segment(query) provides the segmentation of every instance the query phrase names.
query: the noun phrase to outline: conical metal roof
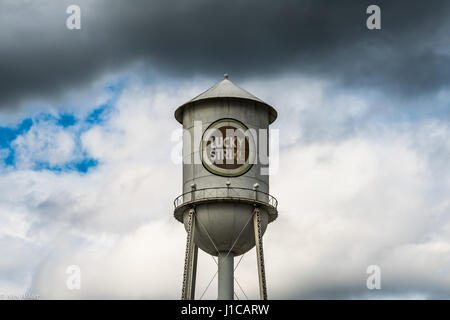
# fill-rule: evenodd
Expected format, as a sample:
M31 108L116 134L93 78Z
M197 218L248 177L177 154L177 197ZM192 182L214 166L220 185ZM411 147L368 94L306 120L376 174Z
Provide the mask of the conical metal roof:
M271 106L260 99L256 97L250 93L236 85L228 79L228 75L225 74L223 80L219 82L209 89L177 108L175 112L175 117L178 122L182 123L183 113L184 108L193 103L202 100L222 98L234 98L239 99L250 100L258 102L263 107L269 108L268 109L270 117L268 122L271 123L277 118L277 113L275 109Z

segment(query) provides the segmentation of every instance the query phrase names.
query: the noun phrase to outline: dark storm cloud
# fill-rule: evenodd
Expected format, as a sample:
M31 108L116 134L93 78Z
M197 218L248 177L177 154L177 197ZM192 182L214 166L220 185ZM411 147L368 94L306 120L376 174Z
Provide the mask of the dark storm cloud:
M88 83L100 75L139 61L166 74L184 77L203 75L216 77L225 71L237 78L271 76L284 72L300 72L306 75L330 78L341 82L345 85L371 86L388 92L415 95L439 89L449 84L450 75L449 22L450 2L445 0L425 1L373 1L382 9L382 31L370 31L365 27L366 9L372 2L357 0L330 1L306 0L245 0L218 1L204 0L174 1L22 1L0 0L0 108L11 108L24 99L49 96ZM82 30L76 31L65 29L66 7L76 2L82 9Z

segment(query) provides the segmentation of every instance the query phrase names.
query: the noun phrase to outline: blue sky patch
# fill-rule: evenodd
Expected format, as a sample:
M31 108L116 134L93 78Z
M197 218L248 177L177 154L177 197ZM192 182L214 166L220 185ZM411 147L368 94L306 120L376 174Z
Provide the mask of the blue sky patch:
M64 163L56 165L45 162L34 160L32 169L38 171L47 170L55 172L69 172L74 171L82 173L86 173L91 169L98 166L98 160L91 157L83 151L80 138L83 133L94 126L100 125L108 120L125 86L127 79L123 78L116 81L108 83L103 90L108 93L109 97L106 102L96 107L84 117L77 117L75 113L67 112L58 114L42 112L25 119L15 127L0 127L0 166L16 168L15 150L11 143L19 136L27 133L34 125L41 124L46 124L58 126L70 132L74 137L75 141L74 160Z
M69 162L62 165L51 165L47 162L36 162L33 170L39 171L46 170L56 172L67 172L76 171L82 173L86 173L92 168L98 166L98 160L91 158L85 158L85 159L74 161Z
M91 113L89 113L85 120L86 123L93 124L100 124L107 120L109 117L116 104L118 99L125 88L126 78L123 78L113 83L109 83L104 89L110 94L110 98L103 104L94 109Z
M8 156L2 159L0 158L0 162L2 160L6 166L14 166L14 150L11 146L11 142L15 140L18 136L24 134L29 131L33 124L32 118L26 118L14 128L8 127L0 127L0 149L4 149L10 152L2 152Z
M105 104L95 109L89 114L85 120L87 123L92 124L98 124L102 123L106 119L110 112L112 108L112 107L107 104Z
M77 122L77 120L73 114L61 114L59 118L57 123L65 128L71 126L75 125Z

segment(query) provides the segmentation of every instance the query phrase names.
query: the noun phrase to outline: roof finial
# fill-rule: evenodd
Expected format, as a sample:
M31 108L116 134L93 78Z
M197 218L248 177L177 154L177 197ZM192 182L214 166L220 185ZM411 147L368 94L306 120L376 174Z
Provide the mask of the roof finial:
M224 79L228 79L228 74L226 72L224 75Z

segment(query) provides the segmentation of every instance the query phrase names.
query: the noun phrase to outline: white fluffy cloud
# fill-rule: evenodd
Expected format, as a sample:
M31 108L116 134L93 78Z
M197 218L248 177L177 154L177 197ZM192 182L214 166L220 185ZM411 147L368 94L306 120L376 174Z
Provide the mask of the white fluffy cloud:
M409 140L389 133L380 141L355 138L336 144L310 145L292 149L282 157L280 174L273 179L273 192L279 189L280 218L266 238L267 258L273 264L268 266L268 272L279 277L281 291L275 291L283 297L320 297L333 298L391 296L408 297L412 294L419 294L425 297L441 297L450 293L450 238L447 233L450 228L449 203L445 197L435 197L434 190L440 188L450 189L443 176L443 181L436 181L430 172L426 158L408 146ZM370 265L379 265L382 272L382 292L369 292L364 284L367 277L366 268ZM286 264L280 264L284 256L290 261Z
M20 135L17 139L13 141L12 145L16 152L16 163L18 168L23 169L31 169L35 162L47 162L52 166L59 165L67 162L74 157L75 146L74 135L53 123L44 122L40 122L33 126L30 131L23 135Z
M280 114L280 137L283 141L279 171L272 179L271 191L279 200L279 219L269 227L264 240L270 298L300 298L399 297L412 298L441 297L450 294L450 222L449 213L450 172L444 156L450 154L450 131L447 124L438 120L422 121L406 125L365 122L337 139L322 139L325 130L317 126L322 118L331 131L356 119L360 120L370 112L371 103L358 95L327 95L327 83L312 82L286 80L278 85L255 82L242 85L265 99L273 95ZM32 292L46 298L179 298L183 264L185 234L183 226L172 218L172 200L181 190L181 166L171 163L172 133L179 126L172 117L175 107L207 87L207 81L179 84L180 90L164 85L145 85L133 82L125 88L107 121L84 132L80 138L82 150L99 161L99 166L85 174L29 170L30 160L44 159L62 163L73 157L75 135L66 130L42 124L15 140L21 166L16 170L2 173L0 181L0 245L4 259L0 263L0 292L22 292L31 286ZM257 298L257 274L254 252L245 256L236 273L237 278L249 297ZM198 278L197 296L201 294L216 269L211 258L201 254ZM366 289L366 267L372 264L380 265L382 273L382 290L375 292ZM68 291L66 268L71 264L80 265L82 274L82 288L78 291ZM214 283L204 297L215 298ZM298 123L309 123L307 136Z

